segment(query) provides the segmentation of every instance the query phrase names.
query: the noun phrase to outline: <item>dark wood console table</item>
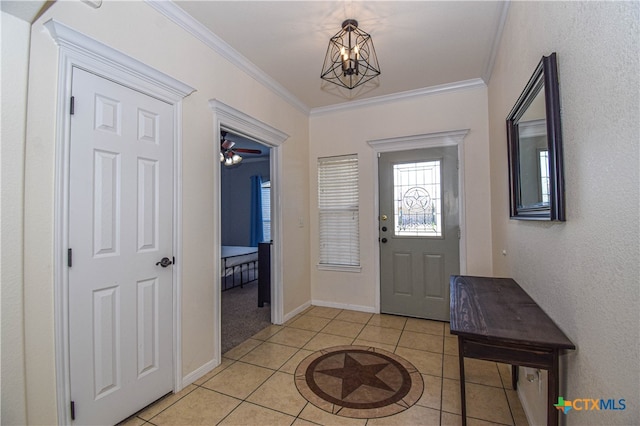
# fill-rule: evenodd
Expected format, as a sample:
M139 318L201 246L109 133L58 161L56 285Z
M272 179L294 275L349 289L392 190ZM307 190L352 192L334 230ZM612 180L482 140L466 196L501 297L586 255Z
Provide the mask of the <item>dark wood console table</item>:
M512 387L517 388L517 366L545 369L548 373L547 425L558 425L558 411L553 406L557 401L559 393L559 356L563 350L575 349L574 345L549 317L513 279L463 276L450 276L450 333L458 336L459 351L462 424L466 426L466 412L464 366L464 357L474 358L510 364L512 365Z

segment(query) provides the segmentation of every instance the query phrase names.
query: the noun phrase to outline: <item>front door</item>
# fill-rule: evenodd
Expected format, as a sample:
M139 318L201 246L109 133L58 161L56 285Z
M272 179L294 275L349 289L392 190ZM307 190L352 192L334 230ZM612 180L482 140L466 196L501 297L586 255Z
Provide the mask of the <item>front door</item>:
M167 393L173 391L173 271L169 262L173 260L173 175L174 119L171 105L85 71L75 68L72 77L74 112L71 118L69 202L69 293L68 297L71 400L76 424L115 424Z
M380 304L382 313L449 321L449 276L459 273L459 220L457 146L451 146L386 153L381 153L379 159L379 195L380 279L381 283Z

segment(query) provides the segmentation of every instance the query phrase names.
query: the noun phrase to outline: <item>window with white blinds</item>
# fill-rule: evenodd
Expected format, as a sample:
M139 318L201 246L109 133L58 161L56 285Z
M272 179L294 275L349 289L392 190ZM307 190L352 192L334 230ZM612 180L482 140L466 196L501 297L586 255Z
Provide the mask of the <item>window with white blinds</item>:
M262 212L263 230L263 241L267 242L271 241L271 188L270 181L262 182L261 189Z
M318 200L319 218L320 266L360 267L359 232L359 204L358 181L358 163L357 154L337 157L318 158Z

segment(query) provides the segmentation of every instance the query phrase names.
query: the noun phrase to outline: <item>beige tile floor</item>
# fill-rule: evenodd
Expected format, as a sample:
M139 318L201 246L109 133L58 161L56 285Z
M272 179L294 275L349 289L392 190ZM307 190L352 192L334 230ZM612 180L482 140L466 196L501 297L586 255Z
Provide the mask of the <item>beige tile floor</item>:
M448 323L385 315L379 315L322 307L311 307L282 326L272 325L224 354L221 365L180 392L163 398L125 421L123 425L297 425L461 425L457 338L449 333ZM352 344L378 347L400 355L414 365L423 376L425 387L422 397L416 404L405 411L390 417L369 419L354 419L336 416L319 409L302 398L295 387L293 375L298 364L314 351L327 347ZM526 425L527 421L515 391L510 388L511 379L508 365L465 358L468 425Z

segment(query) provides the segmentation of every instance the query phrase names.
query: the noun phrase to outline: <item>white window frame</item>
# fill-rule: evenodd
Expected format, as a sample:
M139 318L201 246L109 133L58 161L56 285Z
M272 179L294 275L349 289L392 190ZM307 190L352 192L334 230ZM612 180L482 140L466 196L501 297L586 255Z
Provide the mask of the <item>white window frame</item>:
M318 158L318 229L319 251L317 268L323 270L361 272L359 218L359 179L358 158L357 154ZM339 234L335 233L336 228L343 231Z
M262 217L263 239L264 242L271 242L271 185L270 181L266 181L261 184L262 213ZM269 227L268 235L265 228L265 223L269 224L268 229ZM268 219L264 218L268 217Z

